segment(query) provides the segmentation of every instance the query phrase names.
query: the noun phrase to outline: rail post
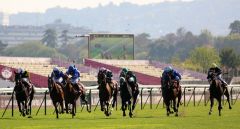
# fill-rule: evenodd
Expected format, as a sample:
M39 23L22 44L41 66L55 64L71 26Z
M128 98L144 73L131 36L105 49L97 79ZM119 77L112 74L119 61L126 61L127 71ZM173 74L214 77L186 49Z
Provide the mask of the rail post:
M46 107L47 103L46 105L46 97L47 91L45 91L44 98L44 106L45 116L47 114L46 111L47 110Z
M185 95L186 91L185 93L186 87L184 87L184 93L183 91L184 95L184 108L186 104L186 97L185 99L186 96Z
M150 95L150 109L152 109L152 89L154 88L151 88L149 93Z
M11 98L12 100L12 118L14 115L14 92L13 90Z
M233 97L232 92L233 94L233 88L232 86L230 91L231 101L231 105L233 105Z
M193 91L193 95L194 107L195 105L195 88L197 87L194 87Z
M143 109L143 105L142 102L143 104L142 95L143 89L142 87L140 95L141 101L141 111Z

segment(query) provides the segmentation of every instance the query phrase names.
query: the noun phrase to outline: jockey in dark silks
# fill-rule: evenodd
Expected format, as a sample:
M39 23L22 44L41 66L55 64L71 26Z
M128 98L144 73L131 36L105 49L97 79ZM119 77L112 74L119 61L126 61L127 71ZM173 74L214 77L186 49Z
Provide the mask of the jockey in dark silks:
M63 82L64 77L64 73L63 72L58 69L60 68L54 67L52 73L51 74L51 78L63 88L64 88L64 80Z
M129 85L130 84L131 87L133 92L136 92L132 94L138 94L139 93L137 79L135 75L132 71L128 70L126 74L126 81Z
M173 67L169 66L164 68L164 73L163 71L161 80L162 88L163 90L168 84L171 80L175 80L178 81L178 86L179 84L180 79L181 81L181 75L175 70L171 68Z
M222 82L222 86L225 87L228 85L222 78L221 76L222 74L222 70L214 63L213 63L211 68L208 70L208 74L207 78L208 80L212 79L211 76L211 74L215 74L217 78L218 79Z
M21 68L20 67L17 71L17 75L18 73L20 78L18 79L21 79L24 84L27 88L28 92L30 92L32 88L32 86L31 82L29 78L30 78L29 72Z
M103 67L99 69L99 73L97 74L102 73L106 76L106 81L109 85L110 87L114 89L115 88L112 79L113 81L112 77L113 77L112 71ZM101 82L99 81L102 81L98 79L98 84L100 85Z
M80 82L80 73L77 68L73 65L70 65L66 73L67 75L71 75L71 82L75 88L76 88L79 93L80 93L80 90L78 82L79 84Z

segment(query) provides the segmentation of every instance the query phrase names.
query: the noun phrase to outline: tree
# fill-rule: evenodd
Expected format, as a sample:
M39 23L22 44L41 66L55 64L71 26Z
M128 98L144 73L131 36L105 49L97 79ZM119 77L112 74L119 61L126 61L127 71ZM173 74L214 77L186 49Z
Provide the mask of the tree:
M223 48L220 52L221 64L227 68L227 69L232 68L236 68L240 65L239 58L239 57L236 53L233 48Z
M22 44L17 45L13 47L6 48L3 52L3 55L8 56L15 56L20 57L18 56L29 57L63 57L64 59L64 56L56 51L55 49L48 47L44 45L40 42L36 42L38 41L34 42L29 42Z
M203 72L206 72L211 65L213 63L220 64L220 58L216 50L215 49L215 48L210 47L206 47L202 46L204 47L198 47L191 51L190 54L189 59L188 57L189 62L193 62L191 63L197 66L199 65L202 69Z
M235 33L240 34L240 21L239 20L235 20L234 22L230 24L229 28L230 30L230 34L237 34Z
M72 37L68 36L68 30L63 30L61 36L60 36L62 44L62 46L64 46L68 44L69 40L69 39Z
M1 43L3 42L0 40L0 53L2 53L2 51L6 48L8 44Z
M45 45L53 48L56 48L57 46L57 34L55 30L53 29L47 29L44 34L42 41L44 44L47 44Z
M135 38L135 46L134 44L135 48L135 52L136 52L135 58L138 59L147 59L147 58L149 51L149 46L152 42L150 38L149 40L150 36L150 35L146 33L144 33L137 35Z

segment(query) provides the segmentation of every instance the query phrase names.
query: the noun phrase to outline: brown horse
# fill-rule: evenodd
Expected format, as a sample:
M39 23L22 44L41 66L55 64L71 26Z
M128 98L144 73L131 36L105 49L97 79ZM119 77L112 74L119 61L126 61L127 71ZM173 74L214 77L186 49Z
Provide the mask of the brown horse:
M173 79L169 79L171 80L166 84L164 85L166 86L162 87L162 95L164 100L165 106L166 104L167 115L168 117L171 112L170 109L171 100L173 103L173 109L176 114L174 115L177 116L178 116L178 110L181 99L181 93L182 95L181 87L182 86L180 86L178 81Z
M58 116L59 112L58 108L60 104L61 109L60 113L64 113L63 107L64 93L64 92L61 86L55 82L52 78L48 76L48 85L50 96L52 100L53 104L55 108L56 116L56 118L60 118Z
M73 84L72 84L70 79L67 74L66 76L65 74L64 79L66 82L64 98L65 98L65 104L66 112L67 114L69 110L69 106L73 107L71 108L72 112L71 110L72 117L74 117L76 112L76 102L78 99L80 95L82 101L84 101L87 106L87 111L90 112L91 112L88 106L88 103L85 97L86 96L85 93L83 84L79 83L80 84L75 84L75 86L74 88ZM78 86L80 90L80 93L75 87L77 86Z
M121 108L123 112L123 116L126 116L125 110L126 110L128 106L129 112L129 116L132 117L133 115L133 113L132 113L135 107L138 94L139 94L139 90L137 84L133 83L135 82L131 83L132 82L128 83L126 80L126 78L122 77L121 77L119 81L120 83L120 94L122 101L122 106ZM133 99L133 104L131 100L131 99Z
M218 102L219 117L220 115L221 117L222 102L221 104L222 100L222 96L224 95L227 97L227 101L229 105L229 109L232 109L231 104L230 106L229 93L227 87L223 87L222 84L222 83L217 77L214 73L210 73L210 89L209 87L210 93L210 109L209 114L210 116L212 112L212 108L214 104L214 98L216 98Z
M102 112L103 110L106 116L107 116L111 115L111 111L112 111L115 105L116 100L117 96L117 89L118 85L116 81L112 81L114 82L110 84L107 82L106 75L101 71L99 71L98 76L99 90L99 94L101 109ZM110 110L110 108L109 104L110 106L112 103L112 107Z
M14 72L15 74L15 84L16 82L14 89L15 94L19 110L19 112L20 112L22 116L29 115L31 115L31 106L34 95L34 90L32 86L30 89L28 85L27 87L27 84L23 82L23 81L18 73Z

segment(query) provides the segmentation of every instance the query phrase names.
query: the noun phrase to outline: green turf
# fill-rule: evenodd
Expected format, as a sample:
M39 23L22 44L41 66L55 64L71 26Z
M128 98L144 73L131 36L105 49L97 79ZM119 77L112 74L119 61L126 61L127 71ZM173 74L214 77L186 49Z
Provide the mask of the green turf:
M15 112L15 116L11 118L11 112L9 109L6 114L3 118L0 118L0 129L81 129L111 129L115 128L124 129L162 129L240 129L240 124L238 123L240 119L240 101L233 105L233 109L229 110L225 105L221 117L218 116L217 107L215 106L213 110L213 113L210 117L208 114L209 109L209 105L205 107L205 106L195 106L190 105L187 107L180 106L179 117L172 116L168 117L166 115L165 108L160 107L156 110L154 105L152 111L147 104L144 110L140 110L140 104L134 113L134 118L122 117L122 113L120 110L116 111L114 109L112 116L106 118L103 113L98 110L91 113L87 113L86 111L80 112L80 109L78 109L77 116L72 120L71 115L67 114L60 115L60 119L56 119L52 109L48 109L46 117L42 108L36 117L36 109L33 112L32 118L24 118L20 116L16 109ZM0 110L1 116L3 111L4 110Z

